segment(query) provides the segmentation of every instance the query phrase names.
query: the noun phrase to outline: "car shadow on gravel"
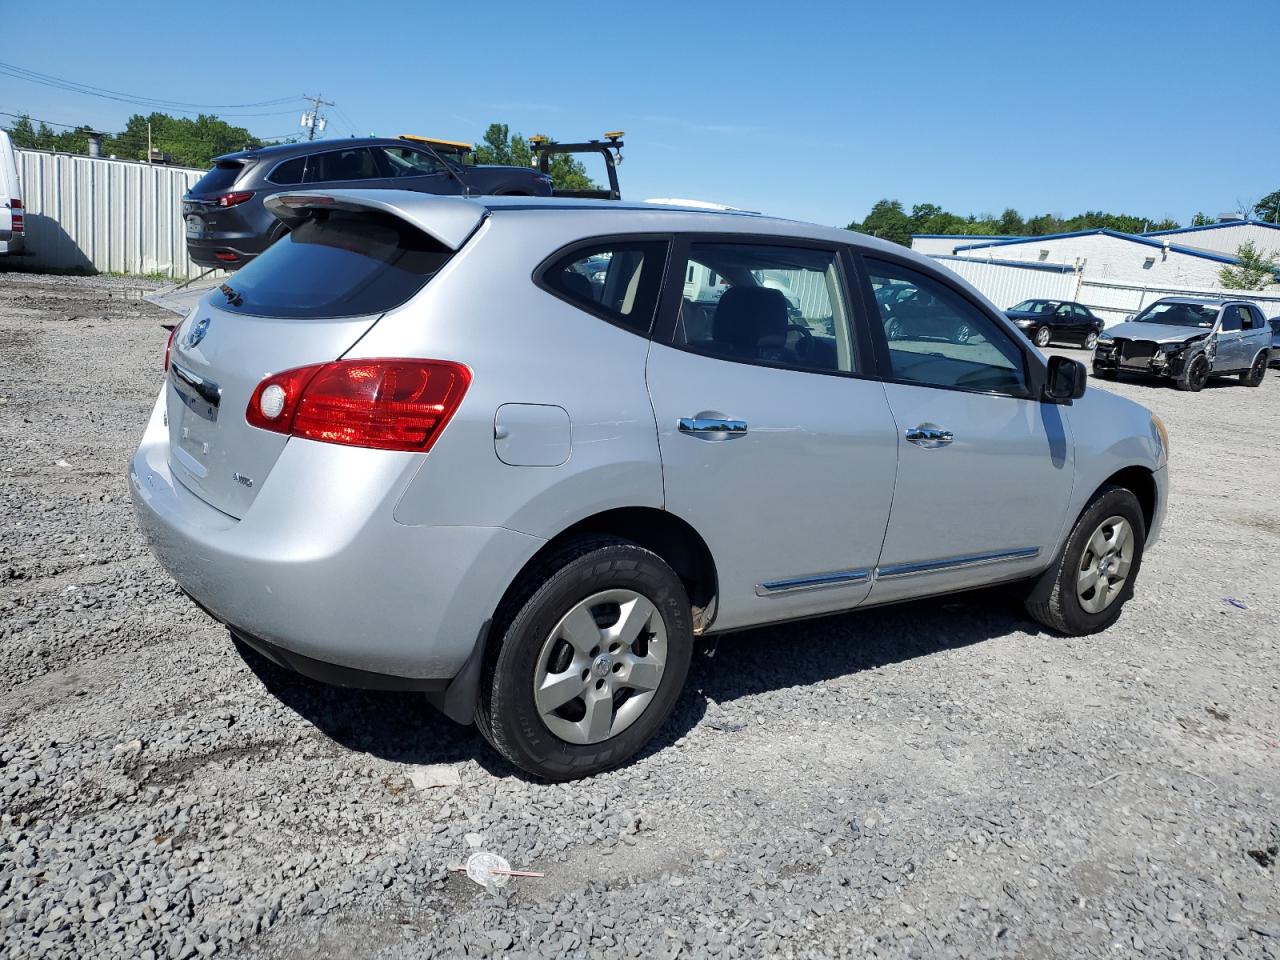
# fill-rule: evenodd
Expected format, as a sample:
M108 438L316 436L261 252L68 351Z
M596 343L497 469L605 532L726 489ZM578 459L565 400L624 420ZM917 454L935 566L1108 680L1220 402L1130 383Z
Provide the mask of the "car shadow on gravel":
M799 688L975 644L1019 631L1035 634L1040 630L1016 609L1008 593L994 589L760 628L700 641L685 690L668 722L636 759L664 750L703 722L710 704L723 705L738 699L780 689ZM313 681L274 664L247 647L237 644L236 649L267 691L340 747L405 764L449 763L473 760L494 776L530 778L490 749L476 729L457 725L430 707L421 693L344 689ZM719 709L709 722L718 729L739 730L746 722Z

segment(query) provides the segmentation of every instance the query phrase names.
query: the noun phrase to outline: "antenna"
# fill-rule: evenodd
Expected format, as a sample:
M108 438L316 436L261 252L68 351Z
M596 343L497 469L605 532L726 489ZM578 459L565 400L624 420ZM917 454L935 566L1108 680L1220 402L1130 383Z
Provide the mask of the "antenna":
M307 141L314 141L317 131L323 132L328 121L319 111L322 105L334 106L335 102L323 100L321 96L308 96L304 95L302 99L306 100L312 104L312 109L302 114L300 122L300 126L308 130Z

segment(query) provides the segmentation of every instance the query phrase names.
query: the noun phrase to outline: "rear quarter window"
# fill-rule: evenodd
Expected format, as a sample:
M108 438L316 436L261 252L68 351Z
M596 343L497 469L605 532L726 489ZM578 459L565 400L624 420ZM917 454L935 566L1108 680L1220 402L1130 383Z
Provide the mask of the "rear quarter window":
M453 252L403 221L386 214L321 210L244 267L212 294L216 305L231 312L275 318L321 319L380 314L405 302L420 290L449 260Z
M555 259L538 274L540 285L562 299L610 322L643 335L648 335L652 327L669 246L666 240L621 240L602 239L574 247L573 251Z

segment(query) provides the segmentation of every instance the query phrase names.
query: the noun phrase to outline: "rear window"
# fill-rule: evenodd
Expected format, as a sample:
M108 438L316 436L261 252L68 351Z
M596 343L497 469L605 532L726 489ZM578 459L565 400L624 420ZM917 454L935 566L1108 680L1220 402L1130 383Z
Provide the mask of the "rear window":
M244 163L236 161L220 161L192 187L190 192L194 195L199 195L222 192L230 189L239 177L244 168Z
M403 221L385 214L322 210L245 266L212 294L214 303L230 312L276 318L322 319L383 313L409 300L448 261L452 252Z

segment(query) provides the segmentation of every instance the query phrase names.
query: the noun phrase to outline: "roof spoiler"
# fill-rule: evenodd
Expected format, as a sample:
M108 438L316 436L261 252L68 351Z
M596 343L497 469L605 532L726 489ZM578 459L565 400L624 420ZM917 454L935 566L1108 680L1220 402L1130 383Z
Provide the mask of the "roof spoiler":
M321 210L374 211L385 213L409 223L451 250L457 250L468 240L488 214L487 207L464 198L395 191L361 191L339 190L330 191L310 190L275 194L265 199L264 204L269 211L284 223L291 225L299 223Z

